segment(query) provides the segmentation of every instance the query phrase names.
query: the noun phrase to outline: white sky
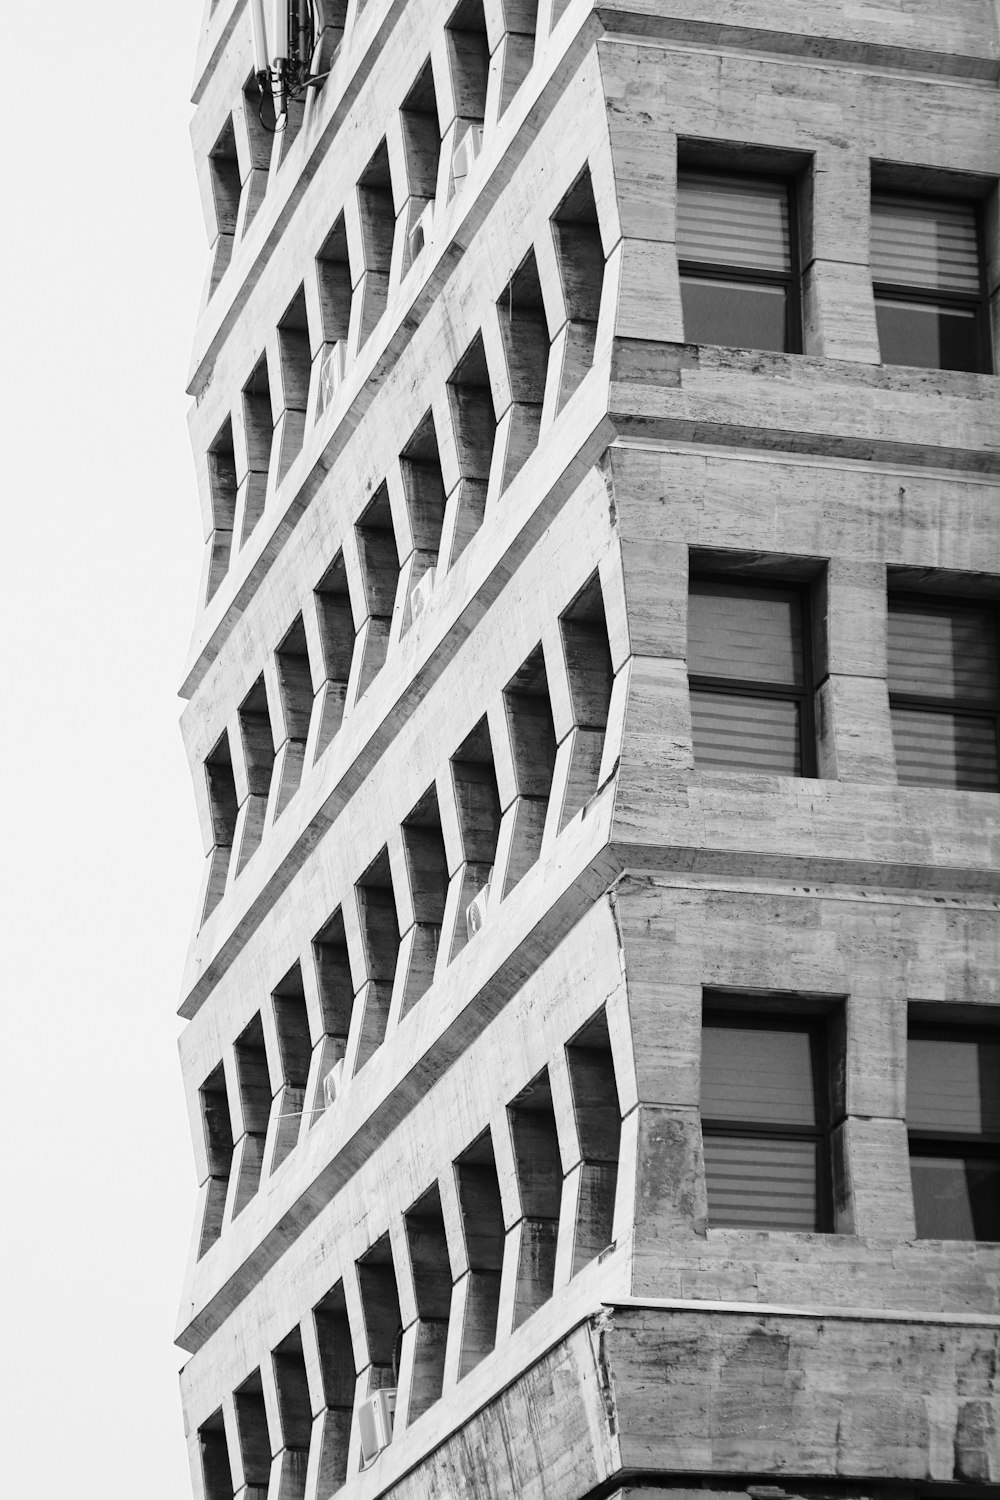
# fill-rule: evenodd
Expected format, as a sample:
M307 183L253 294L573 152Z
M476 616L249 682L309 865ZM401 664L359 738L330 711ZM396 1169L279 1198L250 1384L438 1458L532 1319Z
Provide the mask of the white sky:
M185 374L208 255L189 148L190 92L201 1L109 7L57 0L50 7L5 7L5 150L2 217L3 448L6 578L1 594L3 654L3 914L11 920L2 947L4 1101L8 1106L0 1264L4 1494L41 1500L69 1494L89 1500L183 1500L189 1491L172 1337L191 1225L195 1183L176 1054L178 986L203 859L179 732L176 691L193 620L202 540L186 426Z

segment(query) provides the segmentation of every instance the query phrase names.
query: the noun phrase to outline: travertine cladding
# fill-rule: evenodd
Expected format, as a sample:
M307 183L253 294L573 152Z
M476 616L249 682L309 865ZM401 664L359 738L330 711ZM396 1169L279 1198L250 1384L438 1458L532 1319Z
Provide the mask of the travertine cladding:
M937 1020L961 1019L1000 1003L1000 929L997 900L977 902L821 886L758 888L737 877L724 887L630 877L620 883L613 898L623 947L639 1107L625 1138L637 1142L633 1290L637 1294L817 1306L843 1305L1000 1314L1000 1250L995 1246L915 1241L905 1119L907 1005L935 1006ZM834 1064L842 1081L844 1121L834 1132L835 1235L807 1235L708 1229L699 1113L702 998L704 990L794 996L800 1005L830 1003L844 1018L843 1056Z
M437 1179L448 1203L450 1162L487 1123L492 1128L510 1224L518 1215L503 1105L544 1065L554 1081L565 1078L561 1047L600 1002L607 1005L624 1121L614 1254L569 1283L565 1253L553 1301L449 1397L451 1426L500 1389L524 1363L525 1353L599 1299L623 1294L823 1307L892 1308L952 1314L999 1313L997 1248L913 1242L903 1112L906 1003L996 1004L996 910L952 902L895 901L861 892L717 890L632 878L595 906L450 1069L435 1081L435 1051L456 1025L467 1029L497 1005L495 980L464 1011L417 1009L368 1067L364 1098L324 1120L232 1228L225 1252L229 1266L246 1259L215 1300L211 1320L229 1311L228 1323L204 1343L185 1371L186 1401L192 1420L208 1417L223 1391L234 1389L339 1277L348 1287L358 1349L365 1347L352 1276L354 1260L387 1229L394 1234L404 1209ZM843 1001L847 1015L846 1120L838 1138L840 1234L831 1237L706 1230L698 1116L698 1040L703 985ZM408 1057L427 1060L397 1088L396 1110L413 1108L396 1129L370 1105ZM419 1427L392 1446L395 1467L422 1441ZM570 1174L579 1152L564 1112L563 1165ZM461 1238L452 1241L455 1277L462 1269ZM196 1320L189 1332L201 1341L210 1325ZM618 1382L620 1405L630 1411L626 1383ZM715 1329L706 1328L702 1351L714 1347ZM866 1472L845 1462L839 1473Z
M609 1500L683 1500L714 1493L721 1500L746 1500L738 1475L773 1475L781 1495L865 1496L883 1494L880 1481L995 1483L1000 1475L1000 1443L996 1427L998 1329L976 1322L839 1318L807 1319L732 1309L722 1312L621 1305L575 1329L428 1457L424 1465L382 1491L394 1500L421 1500L472 1479L482 1500L550 1500L609 1493L597 1484L616 1474L672 1476L673 1484L615 1491ZM561 1416L557 1431L538 1418L558 1406Z
M476 331L496 323L495 299L527 249L534 243L544 281L559 300L547 220L583 162L589 160L618 305L610 310L616 336L636 342L616 349L610 405L623 427L709 441L733 441L929 462L933 448L946 449L938 461L965 467L987 467L996 451L990 412L992 382L981 377L853 368L726 351L678 351L671 345L682 337L673 228L673 184L678 138L747 139L815 161L804 249L805 355L878 364L868 253L868 161L873 159L993 175L1000 155L1000 129L991 88L947 89L903 75L875 75L812 63L713 55L608 39L583 56L571 81L540 95L547 126L529 145L511 130L520 113L514 105L498 127L496 152L484 145L483 190L472 199L455 198L439 239L466 249L456 268L449 254L405 279L347 379L352 421L334 432L333 413L316 427L230 577L204 614L195 641L213 656L275 557L287 527L322 490L332 459L371 402L380 437L377 445L365 444L363 423L336 486L340 504L377 484L429 405L428 367L443 381ZM240 318L240 337L223 343L206 368L211 377L194 409L192 434L196 455L206 452L303 276L385 128L381 112L360 145L325 156ZM993 235L989 287L996 294L1000 273ZM665 72L672 78L668 104L658 81ZM706 131L706 98L710 99L713 129ZM433 302L448 277L449 298ZM414 318L424 319L411 350ZM553 170L553 141L559 142L558 170ZM611 345L602 337L596 364ZM206 530L212 525L205 483Z
M579 1500L623 1474L661 1480L650 1500L692 1500L669 1476L710 1476L727 1500L744 1500L748 1473L776 1478L790 1495L874 1496L881 1481L1000 1482L996 1384L1000 1256L996 1246L915 1240L905 1129L906 1010L970 1023L998 1005L999 798L897 786L886 687L886 588L892 578L1000 596L998 379L880 366L868 256L870 160L966 175L986 194L987 285L1000 334L998 19L981 0L794 3L540 0L531 68L511 95L506 67L526 20L509 0L484 6L492 60L483 152L465 188L446 206L441 168L432 247L404 274L400 253L408 190L399 106L430 57L446 164L458 112L438 0L371 0L350 12L333 70L288 149L274 155L265 194L198 322L191 427L207 535L214 526L207 451L228 418L241 445L240 392L265 351L275 380L276 325L302 285L313 356L321 343L314 259L341 211L358 271L358 178L385 137L398 227L385 314L363 339L353 310L346 382L279 483L272 473L262 516L198 617L186 671L184 730L207 847L213 836L201 765L226 730L242 778L237 710L299 614L315 647L315 587L340 551L356 608L361 564L354 527L379 484L388 483L401 572L385 663L193 940L183 987L183 1063L204 1210L208 1162L197 1091L221 1063L239 1127L233 1044L259 1014L272 1082L280 1073L273 991L298 963L313 1043L323 1031L312 940L340 907L354 976L366 973L354 884L386 846L402 923L414 912L399 826L424 792L436 787L451 885L433 984L405 1015L395 995L384 1039L340 1102L299 1139L186 1275L179 1340L193 1354L181 1377L196 1496L204 1495L198 1431L222 1409L236 1490L243 1481L233 1392L259 1369L272 1453L283 1422L271 1353L299 1328L314 1434L330 1412L311 1309L342 1282L359 1398L372 1380L356 1263L384 1234L391 1242L402 1322L401 1411L421 1330L404 1213L437 1183L454 1289L442 1396L362 1475L356 1429L346 1461L351 1497ZM843 1121L834 1133L836 1235L708 1229L698 1099L704 988L795 997L843 1016ZM818 778L791 781L695 768L685 667L689 569L762 564L811 581L817 640ZM763 147L803 170L803 356L684 345L673 223L678 143L694 139ZM517 788L501 692L540 644L560 755L539 855L478 936L448 961L464 890L449 756L487 714L502 806ZM432 409L447 490L460 474L445 384L475 336L481 334L499 423L482 526L438 583L418 626L404 629L408 558L417 548L399 484L398 455ZM584 1164L565 1045L603 1009L622 1119L612 1246L572 1275ZM507 1105L547 1069L563 1179L552 1297L511 1333L523 1221ZM452 1162L489 1126L507 1231L496 1350L459 1380L458 1347L469 1273ZM563 826L573 708L559 616L597 573L615 682L595 795ZM238 155L249 152L250 27L242 0L217 0L201 38L194 140L211 238L218 229L207 156L231 115ZM568 306L551 216L582 168L589 170L605 262L592 370L559 409ZM535 255L551 347L537 446L510 485L501 484L518 398L496 302L527 253ZM314 1441L304 1482L307 1500L325 1500Z

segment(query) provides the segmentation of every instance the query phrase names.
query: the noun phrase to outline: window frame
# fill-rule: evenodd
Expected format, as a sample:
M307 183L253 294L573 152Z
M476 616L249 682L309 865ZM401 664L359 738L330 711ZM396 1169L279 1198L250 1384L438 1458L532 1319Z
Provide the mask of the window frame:
M981 199L955 196L951 201L971 207L974 216L979 277L979 294L942 291L913 285L878 281L872 276L873 297L877 314L880 299L912 303L917 306L953 308L960 311L972 310L975 314L976 344L978 367L975 371L956 371L943 366L911 366L895 364L884 359L879 338L880 363L891 368L939 369L946 373L992 374L994 369L987 270L987 249ZM870 191L870 211L876 197L907 199L923 198L929 203L936 201L949 201L949 195L873 186Z
M915 1155L929 1157L956 1157L966 1160L991 1160L1000 1164L1000 1130L980 1133L912 1128L907 1115L906 1124L909 1162ZM978 1043L983 1042L1000 1043L1000 1031L984 1026L949 1025L945 1023L910 1022L907 1028L907 1048L911 1040ZM991 1244L999 1242L977 1237L959 1243Z
M785 313L785 346L783 350L765 350L761 352L803 354L802 297L799 210L800 198L796 178L789 174L753 170L745 175L781 184L786 193L789 221L789 271L785 273L715 262L689 260L678 255L679 282L683 283L685 277L699 277L725 282L749 284L753 283L784 288L786 292ZM739 177L739 168L723 165L695 165L680 161L677 168L677 194L679 199L681 177L686 173L695 171L721 177ZM707 345L713 347L757 348L743 345ZM685 327L684 342L698 342L688 338Z
M764 1121L724 1119L705 1115L699 1097L702 1137L733 1136L753 1140L807 1141L816 1144L816 1223L812 1231L794 1231L759 1225L745 1228L773 1233L835 1233L833 1194L833 1119L831 1059L826 1015L760 1010L745 1011L714 1000L703 1004L701 1026L731 1029L804 1032L808 1035L816 1103L816 1122L814 1126L776 1124ZM713 1224L709 1205L708 1228L731 1229L736 1226ZM706 1167L706 1200L708 1195Z
M688 657L688 693L701 692L799 703L799 748L800 770L797 779L815 779L818 774L818 753L815 719L815 693L818 685L815 680L813 654L811 584L787 581L779 577L747 579L738 575L697 570L689 574L688 601L693 583L727 584L735 589L757 590L780 590L797 595L800 603L802 630L802 687L762 680L716 676L691 671ZM754 769L703 767L702 771L710 770L717 774L775 774Z
M914 712L943 713L992 721L997 768L997 784L992 792L978 788L944 787L935 782L900 782L900 786L913 787L924 786L939 791L974 791L983 796L1000 794L1000 674L997 680L992 699L951 697L941 694L923 694L893 689L887 670L887 685L891 725L893 710L897 708ZM949 594L925 593L893 586L890 582L887 592L887 641L888 637L888 619L894 604L933 609L937 607L969 613L984 609L991 611L998 663L1000 663L1000 601L985 597L979 598Z

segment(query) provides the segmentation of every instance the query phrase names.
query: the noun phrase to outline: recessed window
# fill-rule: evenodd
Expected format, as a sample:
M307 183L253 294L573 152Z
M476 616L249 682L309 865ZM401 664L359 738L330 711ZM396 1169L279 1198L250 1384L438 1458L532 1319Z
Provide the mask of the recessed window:
M890 706L898 779L903 784L995 792L1000 788L998 772L998 729L1000 725L1000 657L997 608L985 603L961 603L904 594L889 595L888 644Z
M831 1224L828 1158L829 1105L823 1023L802 1018L754 1017L735 1012L707 1012L702 1032L701 1107L710 1226L810 1232L827 1230Z
M908 1043L907 1118L917 1237L1000 1241L1000 1036L929 1028L912 1031Z
M871 207L871 262L882 363L987 373L991 368L986 297L982 270L979 223L975 204L959 200L874 192Z
M696 766L706 769L734 769L786 776L810 776L816 773L807 598L804 589L696 577L691 580L688 621L688 666Z
M717 172L681 170L678 175L677 242L685 341L790 352L801 349L797 254L793 188L787 179Z

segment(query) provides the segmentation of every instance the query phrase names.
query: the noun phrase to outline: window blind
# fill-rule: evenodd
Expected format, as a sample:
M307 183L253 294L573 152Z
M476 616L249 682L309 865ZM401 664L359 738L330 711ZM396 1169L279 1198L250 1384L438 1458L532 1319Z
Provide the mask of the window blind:
M791 270L791 244L788 188L784 182L751 176L683 171L678 174L677 214L677 252L681 260L789 274Z
M964 607L896 599L889 602L888 631L889 688L891 692L994 701L1000 689L1000 671L995 612L989 608Z
M907 708L895 705L891 709L891 722L898 780L903 785L921 785L975 791L996 791L998 787L998 764L996 728L994 719L979 719L966 715Z
M980 270L975 211L971 204L944 199L873 194L871 208L871 262L873 281L953 293L978 295L980 288Z
M915 1152L910 1159L917 1239L1000 1240L1000 1162L986 1158L928 1155Z
M817 1113L810 1034L805 1031L706 1025L702 1033L702 1065L701 1106L703 1118L762 1123L815 1126Z
M735 769L777 776L798 776L802 775L798 703L790 701L692 690L690 695L695 759L701 768Z
M760 588L742 589L737 585L693 579L690 586L688 622L688 665L690 674L801 686L804 680L802 615L800 595L791 590Z
M898 778L902 784L939 786L954 789L994 791L998 788L997 724L995 717L948 709L949 698L970 708L979 702L986 709L995 707L1000 691L1000 670L995 611L991 608L895 598L889 601L888 632L888 666L890 695L928 699L927 705L894 701L890 709Z
M808 1027L716 1025L707 1017L702 1031L701 1106L710 1221L714 1225L814 1232L819 1223L821 1115L825 1115L814 1066L814 1035Z
M787 1231L813 1232L817 1226L818 1142L712 1133L704 1137L705 1166L710 1219L712 1227L763 1228Z
M910 1037L907 1050L907 1123L910 1129L971 1134L1000 1133L1000 1041Z

